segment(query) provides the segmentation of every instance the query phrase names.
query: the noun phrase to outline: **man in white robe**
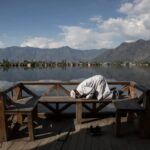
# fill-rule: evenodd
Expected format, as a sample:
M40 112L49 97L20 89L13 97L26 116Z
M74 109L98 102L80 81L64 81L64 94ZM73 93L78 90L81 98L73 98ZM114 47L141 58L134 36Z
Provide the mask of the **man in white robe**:
M70 94L71 97L76 98L82 97L86 97L86 99L90 99L94 96L98 99L96 100L111 99L113 95L113 94L110 90L108 85L106 81L103 76L99 75L94 75L96 76L93 76L81 82L76 89L71 91Z

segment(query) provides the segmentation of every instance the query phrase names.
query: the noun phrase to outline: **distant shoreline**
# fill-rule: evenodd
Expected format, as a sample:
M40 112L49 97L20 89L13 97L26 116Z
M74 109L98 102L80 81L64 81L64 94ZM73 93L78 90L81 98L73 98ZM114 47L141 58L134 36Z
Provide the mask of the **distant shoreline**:
M49 68L58 67L104 67L108 66L121 67L150 67L150 62L123 62L119 61L115 62L87 62L83 61L77 62L68 62L65 60L59 62L49 61L50 62L44 61L31 61L25 60L21 62L16 61L18 62L13 61L3 60L4 61L0 62L0 68L11 68L15 67L16 69L16 67L31 68L47 68L51 67Z

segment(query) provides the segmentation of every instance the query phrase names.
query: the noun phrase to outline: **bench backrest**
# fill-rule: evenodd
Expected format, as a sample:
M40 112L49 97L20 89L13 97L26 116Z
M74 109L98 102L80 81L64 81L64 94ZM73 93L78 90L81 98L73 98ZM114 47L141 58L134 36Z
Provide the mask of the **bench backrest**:
M14 105L18 102L17 101L24 98L22 94L23 92L26 93L26 97L38 97L38 96L26 87L21 83L17 84L7 89L0 92L0 112L2 112L2 110L4 114L4 111L4 110L9 109L9 106Z

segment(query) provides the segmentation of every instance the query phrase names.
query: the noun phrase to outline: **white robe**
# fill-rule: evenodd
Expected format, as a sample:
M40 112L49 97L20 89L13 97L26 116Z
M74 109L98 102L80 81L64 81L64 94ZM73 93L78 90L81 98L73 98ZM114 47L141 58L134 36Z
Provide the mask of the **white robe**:
M106 81L103 76L99 75L95 75L95 76L89 78L83 81L78 85L77 90L80 94L81 95L85 95L86 97L86 99L88 99L92 98L95 92L97 93L97 100L107 99L111 99L113 94L112 93L110 90L108 85Z

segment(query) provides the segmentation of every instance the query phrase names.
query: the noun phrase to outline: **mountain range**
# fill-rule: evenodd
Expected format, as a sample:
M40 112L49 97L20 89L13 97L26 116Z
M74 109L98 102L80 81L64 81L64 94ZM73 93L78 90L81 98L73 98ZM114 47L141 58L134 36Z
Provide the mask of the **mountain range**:
M45 49L29 47L20 47L15 46L11 47L5 48L0 48L0 61L4 60L15 61L22 61L27 60L32 61L30 60L39 61L60 61L64 60L69 61L76 61L74 62L81 61L88 61L93 59L97 56L101 54L105 51L105 49L95 50L81 50L73 49L67 46L58 48L49 49Z
M106 62L115 62L120 61L124 62L126 61L135 62L139 62L150 61L150 40L147 41L143 40L137 40L137 41L129 43L123 42L125 43L123 43L119 46L116 48L106 51L95 58L94 57L93 61Z
M137 41L128 43L126 42L123 43L117 47L113 49L101 49L95 50L97 49L89 50L84 50L74 49L67 46L62 47L58 48L46 49L30 47L22 47L16 46L4 48L0 48L0 61L6 60L13 61L22 61L27 60L32 61L30 60L39 61L60 61L64 60L72 62L84 61L109 62L127 61L134 62L138 62L149 61L150 63L150 40L139 40Z

